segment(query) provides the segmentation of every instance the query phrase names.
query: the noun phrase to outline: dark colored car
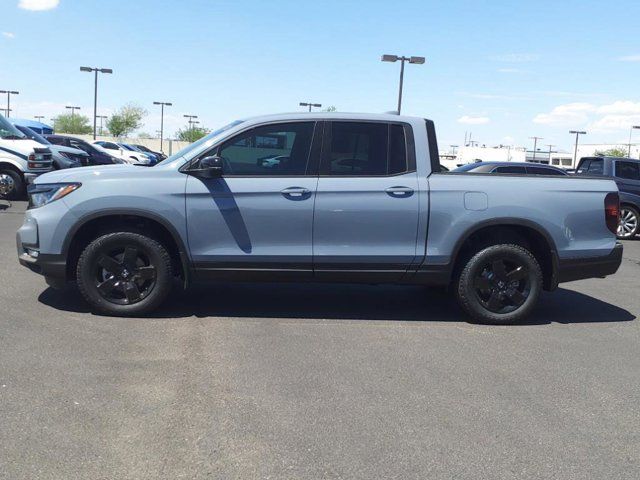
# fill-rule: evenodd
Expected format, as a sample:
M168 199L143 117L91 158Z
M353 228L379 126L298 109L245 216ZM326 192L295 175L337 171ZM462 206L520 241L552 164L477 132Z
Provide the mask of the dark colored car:
M476 163L467 164L450 171L454 173L460 172L479 173L517 174L527 175L565 176L569 174L564 170L551 166L529 162L525 163L521 162L478 162Z
M610 157L585 157L580 159L575 175L582 175L604 177L614 180L618 186L620 198L620 221L617 234L619 239L630 239L640 232L640 160L628 158Z
M139 144L132 144L132 146L136 147L146 153L150 153L154 155L158 158L158 161L161 161L167 158L167 156L161 152L154 151L143 145Z
M45 135L45 138L53 144L76 148L85 152L89 155L89 165L97 165L120 164L125 162L120 159L110 155L100 150L91 144L79 138L53 134L54 135Z

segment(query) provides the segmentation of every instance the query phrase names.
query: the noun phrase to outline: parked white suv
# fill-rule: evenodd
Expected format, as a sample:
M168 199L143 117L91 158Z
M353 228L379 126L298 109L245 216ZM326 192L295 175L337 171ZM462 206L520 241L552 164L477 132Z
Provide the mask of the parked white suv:
M50 150L42 145L30 139L16 128L0 114L0 187L2 196L11 199L20 198L25 195L26 185L33 182L38 175L52 170L52 155Z

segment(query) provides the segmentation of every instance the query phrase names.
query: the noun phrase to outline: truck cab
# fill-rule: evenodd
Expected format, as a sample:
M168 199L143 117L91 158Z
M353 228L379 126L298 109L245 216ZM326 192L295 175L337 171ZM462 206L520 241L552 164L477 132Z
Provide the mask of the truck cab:
M22 198L26 192L27 185L33 182L37 176L52 170L52 155L50 150L37 142L30 139L16 128L0 114L0 187L2 195L10 199Z

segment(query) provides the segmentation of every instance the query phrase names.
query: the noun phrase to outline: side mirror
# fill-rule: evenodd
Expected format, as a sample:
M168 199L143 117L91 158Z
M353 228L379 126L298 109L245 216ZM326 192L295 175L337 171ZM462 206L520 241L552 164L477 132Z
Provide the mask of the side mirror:
M217 156L209 156L204 158L200 160L200 168L194 169L190 171L193 174L205 178L217 178L223 176L223 162L222 158L216 155Z

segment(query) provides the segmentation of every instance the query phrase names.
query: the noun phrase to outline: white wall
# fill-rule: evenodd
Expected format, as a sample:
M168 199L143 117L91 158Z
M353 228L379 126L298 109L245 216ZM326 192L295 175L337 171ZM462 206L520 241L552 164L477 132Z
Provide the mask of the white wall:
M160 140L155 138L151 139L141 138L118 138L106 136L97 136L96 139L99 140L119 142L144 145L151 150L156 151L162 151L168 155L175 153L189 144L190 142L171 140L164 139L162 147L161 149ZM92 135L62 134L85 139L88 143L93 143L93 139Z

